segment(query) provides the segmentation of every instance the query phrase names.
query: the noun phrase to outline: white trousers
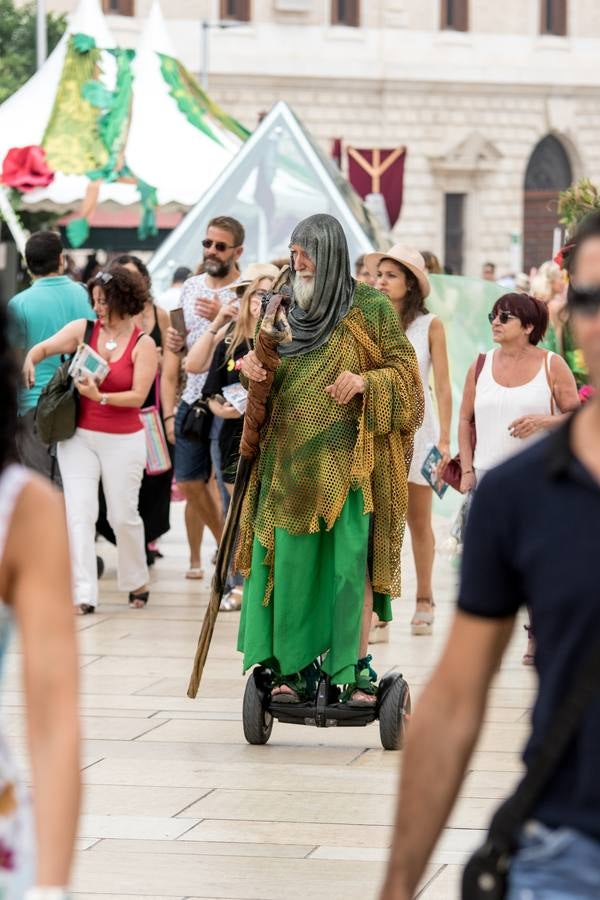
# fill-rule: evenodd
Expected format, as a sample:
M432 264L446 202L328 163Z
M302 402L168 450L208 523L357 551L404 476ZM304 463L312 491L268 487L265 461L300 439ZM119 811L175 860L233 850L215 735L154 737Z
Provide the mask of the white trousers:
M144 529L138 510L139 490L146 462L146 444L143 430L130 434L113 434L78 428L71 439L59 443L57 451L64 491L74 583L74 603L97 606L98 594L95 531L98 514L98 495L101 478L107 505L107 518L115 534L118 555L117 574L119 590L130 591L140 588L147 583L149 576L146 560Z

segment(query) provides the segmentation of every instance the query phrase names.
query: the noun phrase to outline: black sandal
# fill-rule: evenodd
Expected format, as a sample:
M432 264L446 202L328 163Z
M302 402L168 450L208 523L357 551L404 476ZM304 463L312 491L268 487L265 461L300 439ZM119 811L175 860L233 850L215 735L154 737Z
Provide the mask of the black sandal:
M83 603L78 605L79 615L85 615L94 614L96 607L90 604Z
M143 608L146 606L150 595L149 591L136 593L132 592L129 593L129 607L134 609ZM137 605L137 602L141 602L141 605Z

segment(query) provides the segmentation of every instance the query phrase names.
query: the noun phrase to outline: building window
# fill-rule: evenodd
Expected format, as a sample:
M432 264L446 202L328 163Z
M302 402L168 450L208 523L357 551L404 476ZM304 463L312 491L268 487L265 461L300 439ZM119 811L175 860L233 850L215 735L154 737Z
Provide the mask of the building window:
M449 193L445 195L444 255L444 264L452 274L458 275L462 274L463 268L464 233L464 208L465 194Z
M468 31L468 0L442 0L441 7L441 27L443 30Z
M359 27L360 23L360 11L359 0L332 0L332 11L331 20L333 25L342 25L350 27Z
M108 14L129 16L133 16L135 14L134 7L134 0L103 0L103 5L104 11Z
M250 0L221 0L221 20L234 20L247 22L251 20Z
M541 0L541 33L560 36L566 36L567 32L567 4L566 0Z

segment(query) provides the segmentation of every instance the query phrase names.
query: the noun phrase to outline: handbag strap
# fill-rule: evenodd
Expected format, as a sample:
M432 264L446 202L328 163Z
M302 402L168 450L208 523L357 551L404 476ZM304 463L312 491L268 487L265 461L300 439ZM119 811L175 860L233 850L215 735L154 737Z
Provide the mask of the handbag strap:
M556 411L556 404L554 394L554 388L551 377L550 363L552 354L548 351L545 352L545 372L548 385L550 392L550 403L551 415L555 417Z
M477 358L475 370L475 386L478 381L482 371L485 364L487 354L484 353L480 353Z
M497 810L490 825L489 836L491 840L511 848L516 844L518 832L551 779L576 735L585 713L600 694L600 638L597 638L577 671L575 679L553 718L552 723L544 740L513 795Z

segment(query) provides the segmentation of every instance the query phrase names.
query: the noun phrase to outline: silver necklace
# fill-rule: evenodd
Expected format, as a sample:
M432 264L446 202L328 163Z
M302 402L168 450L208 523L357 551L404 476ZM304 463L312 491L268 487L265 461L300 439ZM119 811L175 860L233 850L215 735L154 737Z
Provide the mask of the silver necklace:
M118 340L116 339L122 335L118 334L112 337L108 336L108 340L105 340L104 345L108 351L112 351L116 349L118 345ZM104 328L105 334L107 329ZM122 332L123 334L126 332Z

